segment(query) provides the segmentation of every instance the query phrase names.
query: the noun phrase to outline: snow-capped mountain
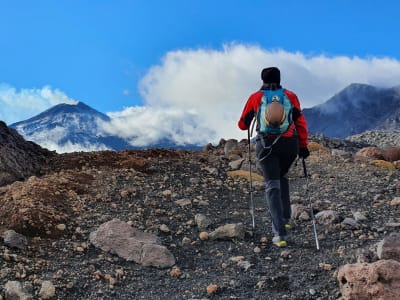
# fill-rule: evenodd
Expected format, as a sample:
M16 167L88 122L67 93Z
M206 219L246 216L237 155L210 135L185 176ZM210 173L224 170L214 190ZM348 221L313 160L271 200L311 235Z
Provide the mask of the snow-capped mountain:
M56 150L59 152L84 151L104 150L108 149L119 150L128 148L132 148L126 141L118 137L107 134L102 130L101 122L109 122L110 118L106 115L92 108L81 102L75 104L59 104L27 120L11 124L10 127L14 128L27 140L31 140L45 148Z
M328 137L332 137L343 138L370 130L389 130L400 129L400 86L389 88L380 88L364 84L351 84L334 96L325 102L309 109L302 109L307 120L309 132L315 134L322 134Z
M9 127L15 128L24 138L50 150L54 150L60 153L67 152L86 151L109 150L139 149L150 148L178 148L200 150L202 146L191 144L181 145L176 143L173 138L167 135L149 145L137 146L133 146L128 139L121 137L109 132L106 128L112 126L110 117L96 110L81 102L75 104L59 104L27 120L11 124ZM134 140L135 136L131 136L131 140Z

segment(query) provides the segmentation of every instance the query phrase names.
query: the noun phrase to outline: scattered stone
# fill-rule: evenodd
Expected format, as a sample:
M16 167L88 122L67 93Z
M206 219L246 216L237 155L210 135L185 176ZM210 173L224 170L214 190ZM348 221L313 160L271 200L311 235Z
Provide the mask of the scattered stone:
M239 223L235 224L229 224L219 227L215 230L209 234L209 238L213 240L220 239L243 239L244 237L244 228L243 223Z
M208 232L204 232L204 231L200 233L199 236L200 240L207 240L209 238L209 234Z
M8 281L5 285L4 290L5 294L5 298L6 300L10 299L11 300L15 299L22 300L28 300L32 299L32 295L30 294L25 290L24 289L19 281Z
M50 281L43 281L39 293L39 297L40 295L41 299L50 299L54 297L55 295L56 289L52 282Z
M378 243L377 248L377 256L381 259L393 259L399 261L400 261L400 233L395 233L386 237Z
M358 223L357 223L355 219L349 218L345 218L341 223L342 227L348 227L352 229L358 229L360 227Z
M208 217L202 214L196 214L195 217L195 222L197 226L201 229L205 229L209 226L210 226L212 222L211 221Z
M159 228L161 232L168 233L172 232L171 231L167 225L165 224L161 224Z
M321 269L329 271L333 269L333 266L330 264L324 263L320 263L319 266Z
M181 200L176 200L175 203L180 206L183 207L191 205L192 203L190 199L179 199Z
M245 257L243 256L234 256L236 257L231 257L230 260L234 262L238 262L244 260Z
M252 266L254 266L248 261L242 260L237 263L238 266L246 271Z
M400 197L396 197L392 199L390 203L391 206L400 206Z
M307 217L307 220L309 220L308 212L308 208L306 206L299 204L292 204L291 206L292 214L292 218L296 220L297 219L304 219L304 215L308 216Z
M239 149L238 145L238 141L235 139L231 139L227 140L224 146L224 153L227 158L232 152L238 151L237 150Z
M187 237L184 237L182 240L182 246L187 246L191 244L191 239Z
M211 285L207 286L207 294L210 295L216 294L218 291L218 285L214 284L209 284Z
M265 287L266 283L265 281L259 281L258 283L257 281L256 287L259 289L261 289Z
M234 170L240 169L244 160L245 159L242 158L235 160L229 163L229 165L233 171Z
M66 229L66 225L64 224L59 224L56 226L57 230L61 231L65 231Z
M317 213L315 216L316 221L320 224L328 225L332 225L337 222L338 218L338 216L336 212L332 210L325 210Z
M285 258L285 259L290 258L291 254L292 253L288 250L284 250L280 253L280 257Z
M164 190L162 193L163 196L166 197L171 197L173 193L172 192L172 191L168 189L169 190Z
M170 272L170 276L173 277L180 277L182 275L182 271L177 267L174 267Z
M27 248L28 242L27 238L23 235L18 233L13 230L6 230L3 234L4 244L12 248L17 248L23 250Z
M353 213L353 216L356 222L360 222L367 221L368 219L365 215L358 211L357 211Z

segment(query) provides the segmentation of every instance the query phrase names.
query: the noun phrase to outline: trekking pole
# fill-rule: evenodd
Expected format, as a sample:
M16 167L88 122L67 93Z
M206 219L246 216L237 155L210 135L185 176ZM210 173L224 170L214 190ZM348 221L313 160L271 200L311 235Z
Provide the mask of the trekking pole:
M309 182L308 175L306 167L305 159L303 158L302 160L304 175L306 179L306 188L307 196L311 212L311 216L313 225L313 228L315 239L317 250L321 249L319 247L318 235L317 234L315 218L313 210L312 205L309 188Z
M250 136L250 127L248 130L248 148L249 166L249 181L250 205L250 212L252 219L252 225L253 231L255 228L255 222L254 211L253 194L252 175L251 156Z

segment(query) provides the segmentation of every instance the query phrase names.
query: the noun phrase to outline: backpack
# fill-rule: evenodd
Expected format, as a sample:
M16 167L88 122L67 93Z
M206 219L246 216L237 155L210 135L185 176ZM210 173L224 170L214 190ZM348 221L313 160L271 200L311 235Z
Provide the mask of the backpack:
M260 134L282 134L288 130L289 126L293 123L292 114L292 110L293 106L290 100L286 95L283 88L275 90L263 90L264 95L262 97L259 109L257 114L258 132Z

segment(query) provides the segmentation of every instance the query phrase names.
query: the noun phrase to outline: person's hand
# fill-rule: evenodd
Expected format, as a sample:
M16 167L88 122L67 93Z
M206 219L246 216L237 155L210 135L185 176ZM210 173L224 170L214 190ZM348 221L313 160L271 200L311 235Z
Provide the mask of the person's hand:
M298 156L301 158L306 159L310 154L310 153L307 147L301 147L299 150Z

